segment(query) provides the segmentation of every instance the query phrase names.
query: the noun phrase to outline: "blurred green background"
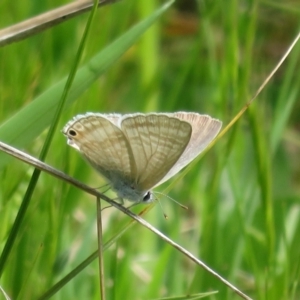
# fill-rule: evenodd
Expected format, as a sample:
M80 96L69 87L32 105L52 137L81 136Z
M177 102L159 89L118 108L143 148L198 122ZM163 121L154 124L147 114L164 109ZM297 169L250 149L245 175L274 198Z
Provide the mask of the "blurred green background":
M174 183L173 179L156 190L163 192L167 186L169 196L189 207L187 212L167 198L161 198L161 204L169 220L164 219L161 208L157 205L143 218L191 252L253 299L299 299L300 257L299 245L300 233L299 215L300 186L299 91L300 83L299 60L299 44L246 113L188 172ZM90 84L84 93L78 93L63 112L46 160L47 163L95 188L106 183L80 156L75 150L68 147L60 130L74 115L91 111L107 113L111 112L192 111L210 115L221 120L225 126L249 100L281 57L299 30L300 4L296 1L181 1L174 3L135 43L98 78ZM5 263L0 285L12 299L37 299L97 249L95 199L73 187L42 173L10 254ZM30 105L25 119L21 111L68 74L74 61L89 14L84 14L48 30L19 42L0 48L0 138L38 158L52 117L45 107L59 98L55 92L33 109ZM107 299L152 299L214 291L219 291L207 299L242 299L223 284L152 233L135 223L104 254ZM123 37L134 26L163 5L163 1L148 1L126 0L99 9L88 37L81 65L86 66L90 59L118 38ZM33 168L0 152L0 252L4 248L13 223L18 212L32 174ZM59 290L51 299L99 299L98 265L96 260ZM62 1L43 1L21 2L3 0L0 5L0 29L63 5ZM103 211L105 242L117 235L131 220L111 207ZM137 213L145 207L141 204L133 209ZM8 130L5 126L16 116ZM115 197L111 191L108 196Z

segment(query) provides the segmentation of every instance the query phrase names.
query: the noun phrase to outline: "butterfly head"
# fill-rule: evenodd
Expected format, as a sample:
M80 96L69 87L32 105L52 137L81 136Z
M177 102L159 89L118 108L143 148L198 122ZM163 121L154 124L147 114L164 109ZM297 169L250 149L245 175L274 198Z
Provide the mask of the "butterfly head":
M132 202L139 203L149 203L153 202L154 197L152 192L139 189L139 187L135 184L130 183L122 178L118 177L117 179L115 175L115 174L111 176L110 181L112 189L115 191L120 199L126 199Z
M153 201L153 193L151 191L147 191L146 194L145 193L142 199L142 202L145 203L149 203Z

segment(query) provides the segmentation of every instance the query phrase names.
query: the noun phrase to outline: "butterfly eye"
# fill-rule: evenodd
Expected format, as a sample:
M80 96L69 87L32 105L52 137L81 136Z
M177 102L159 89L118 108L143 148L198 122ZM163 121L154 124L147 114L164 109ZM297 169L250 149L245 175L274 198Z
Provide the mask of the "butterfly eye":
M152 196L151 192L148 191L143 197L143 202L148 203L146 202L151 202L152 198Z
M77 135L77 132L76 131L71 129L72 130L68 130L70 131L68 132L70 136L74 136L73 137Z

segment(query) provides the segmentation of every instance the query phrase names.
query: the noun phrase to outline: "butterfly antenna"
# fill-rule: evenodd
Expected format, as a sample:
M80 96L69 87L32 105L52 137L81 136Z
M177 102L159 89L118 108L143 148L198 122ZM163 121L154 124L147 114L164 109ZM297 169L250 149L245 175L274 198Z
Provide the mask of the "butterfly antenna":
M188 207L182 204L171 197L165 194L159 192L155 192L155 194L158 194L163 196L169 199L178 205L182 208L186 210L188 210Z
M163 215L165 219L168 219L168 217L164 212L162 205L158 197L155 197L155 199L159 204L161 208Z

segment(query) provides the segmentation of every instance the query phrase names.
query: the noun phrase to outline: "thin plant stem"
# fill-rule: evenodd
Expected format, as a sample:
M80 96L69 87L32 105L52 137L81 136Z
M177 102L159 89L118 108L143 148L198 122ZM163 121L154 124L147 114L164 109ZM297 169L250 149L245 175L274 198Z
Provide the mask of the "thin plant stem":
M96 12L97 6L97 0L94 0L94 7L91 14L86 26L75 60L70 72L69 76L67 81L62 95L57 107L55 114L39 157L41 161L44 161L46 157L48 152L62 111L67 98L68 93L71 87L73 81L75 77L76 71L83 53L84 48L92 22ZM28 186L21 205L9 235L6 243L0 257L0 278L1 278L6 262L7 262L21 225L24 218L37 183L41 172L39 169L35 169L32 176Z
M130 217L146 228L154 233L166 242L186 256L192 261L203 268L209 273L215 277L222 282L233 291L244 299L249 300L252 299L245 294L216 272L203 262L184 248L162 233L138 215L135 214L122 205L112 200L106 196L100 193L96 190L87 186L82 183L59 171L42 162L35 158L16 149L1 142L0 143L0 149L5 150L5 152L38 168L43 170L52 175L60 178L77 187L79 187L85 191L95 196L104 200Z
M104 266L103 253L104 255L103 248L103 236L102 219L101 204L101 200L98 196L96 201L97 205L97 229L98 245L98 249L99 255L98 253L99 271L99 279L101 299L106 300L105 291L105 285L104 270Z
M93 7L92 1L88 0L83 0L79 1L76 1L52 10L16 24L0 30L0 47L22 40L28 37L41 32L45 30L55 26L72 18L88 11ZM106 5L117 1L119 0L99 0L98 7Z

